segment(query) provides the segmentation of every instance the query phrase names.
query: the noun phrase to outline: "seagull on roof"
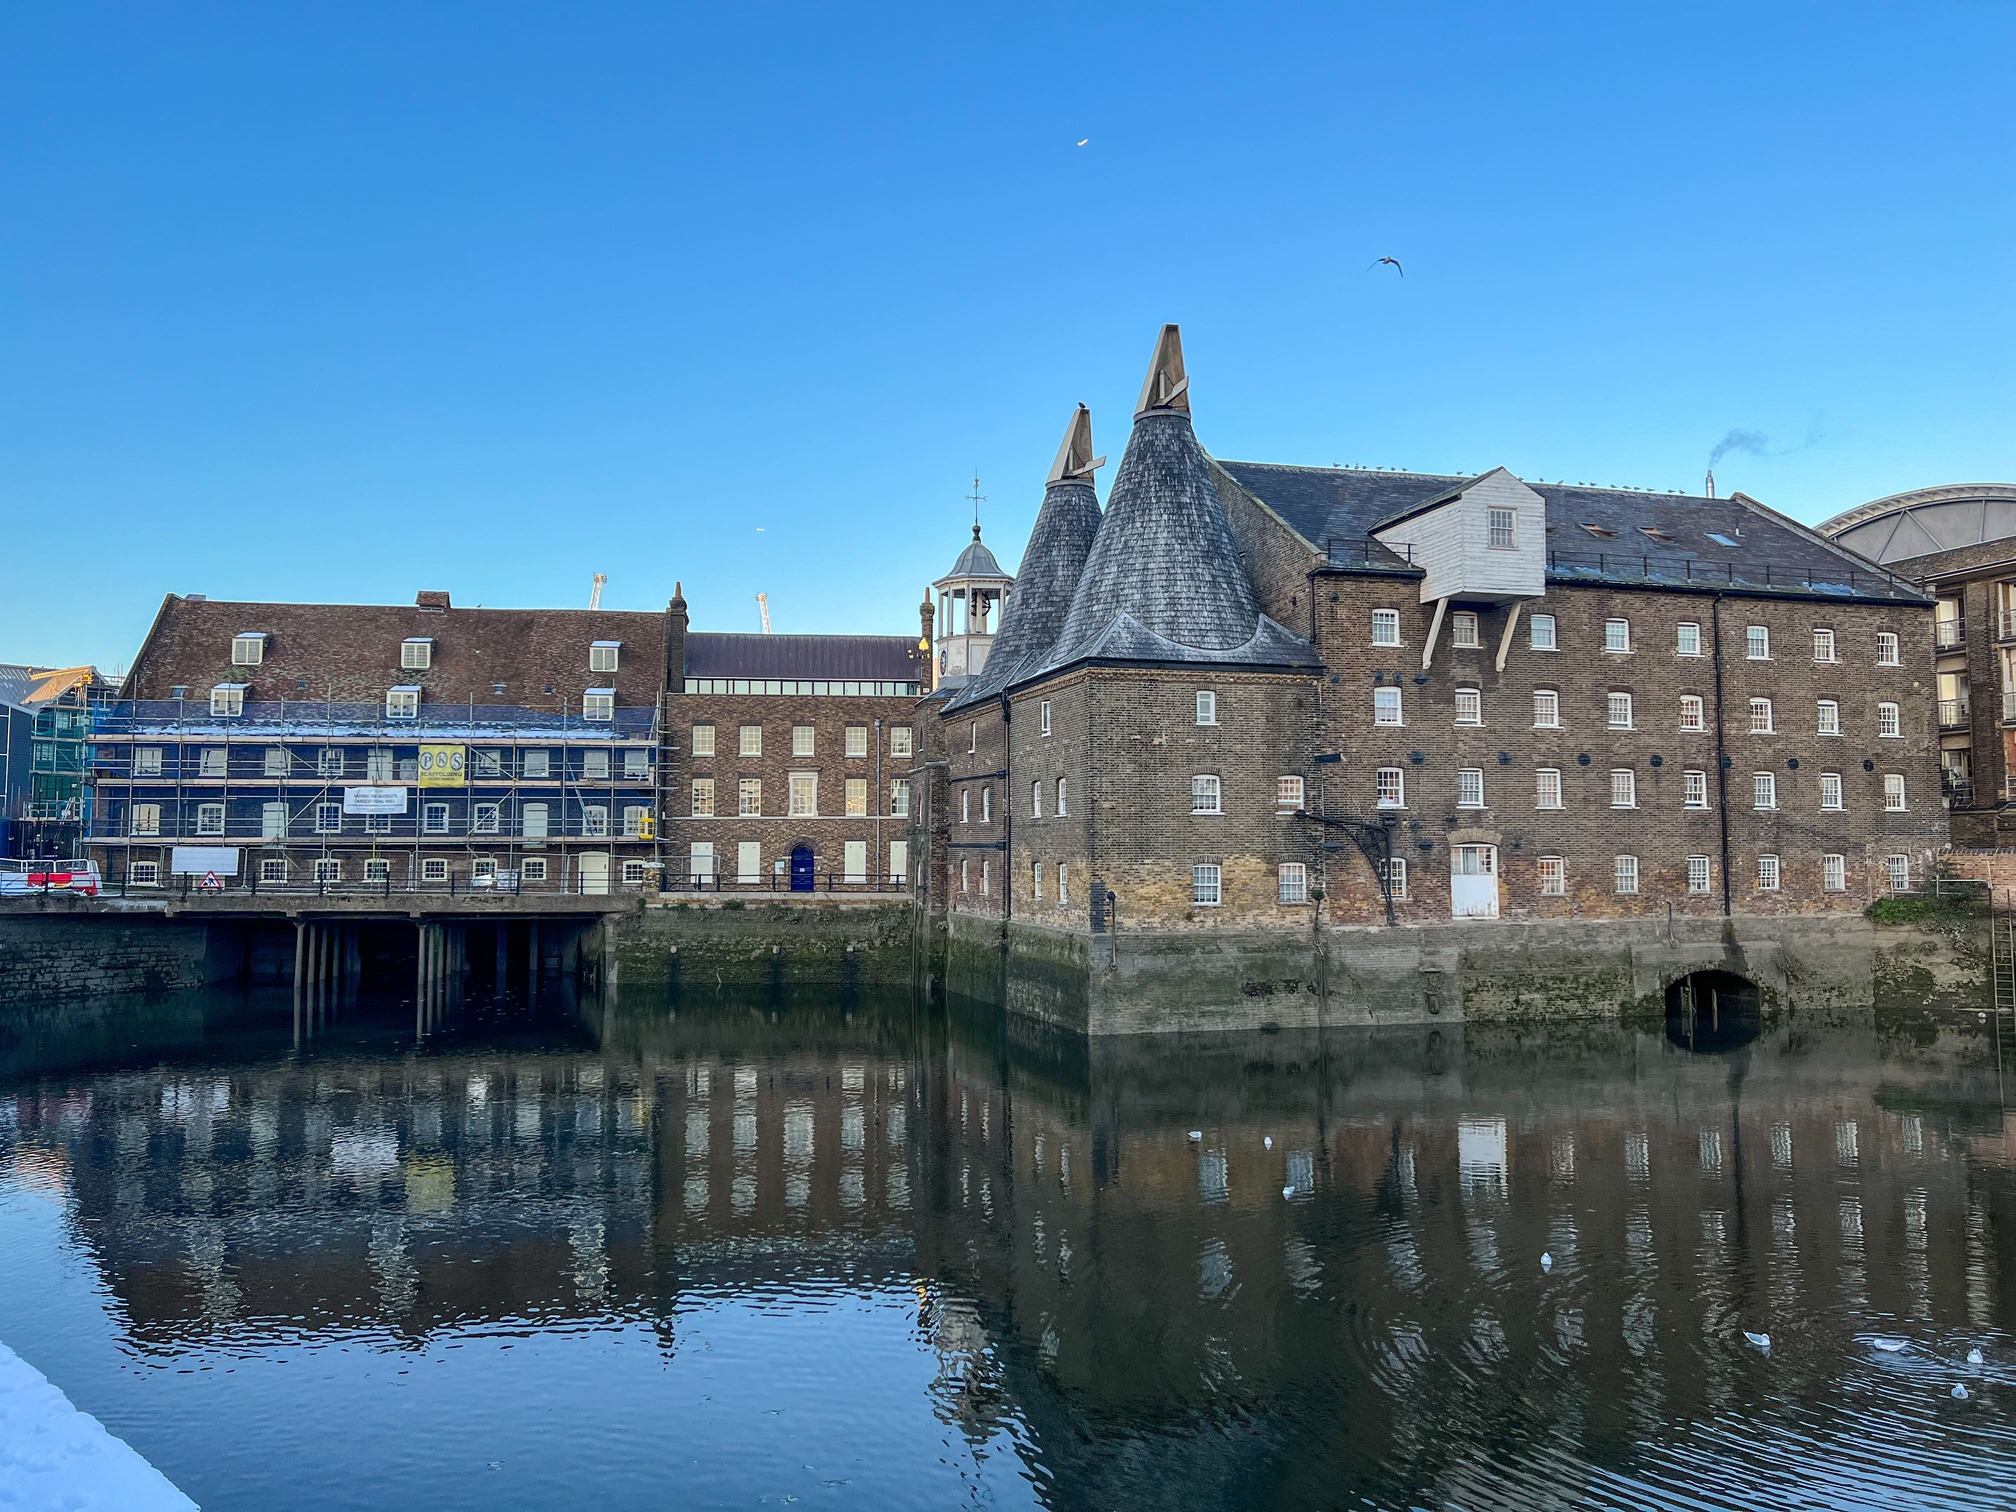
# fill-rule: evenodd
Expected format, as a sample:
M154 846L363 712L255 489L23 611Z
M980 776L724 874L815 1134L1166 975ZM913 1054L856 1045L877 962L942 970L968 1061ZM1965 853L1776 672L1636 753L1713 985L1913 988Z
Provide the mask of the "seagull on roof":
M1398 259L1388 256L1382 256L1369 265L1367 270L1370 271L1382 265L1391 265L1404 279L1404 269Z

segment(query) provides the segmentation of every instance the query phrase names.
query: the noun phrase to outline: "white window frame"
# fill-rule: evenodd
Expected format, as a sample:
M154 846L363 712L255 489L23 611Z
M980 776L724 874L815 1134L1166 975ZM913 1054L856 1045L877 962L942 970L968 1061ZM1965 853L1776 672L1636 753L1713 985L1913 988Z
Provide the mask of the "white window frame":
M313 821L315 834L334 834L342 832L343 805L339 802L330 801L318 801L314 806Z
M422 858L420 881L425 882L444 882L449 880L450 864L446 857L430 857Z
M742 777L737 779L737 817L760 817L762 813L762 779L758 777Z
M343 881L343 865L341 857L320 857L313 862L313 877L318 886Z
M1402 691L1399 687L1382 685L1374 688L1373 723L1375 727L1404 727L1404 705Z
M1816 733L1821 736L1840 736L1842 732L1839 701L1831 699L1823 699L1816 702Z
M1483 722L1481 689L1470 687L1460 687L1454 690L1455 724L1462 726L1482 726Z
M1685 770L1683 774L1683 808L1691 810L1707 810L1710 806L1708 787L1708 773L1704 770Z
M161 804L145 802L132 804L129 833L138 836L157 835L161 834Z
M487 834L492 835L501 833L502 804L494 802L477 802L472 805L472 815L471 832L475 834Z
M1604 650L1606 654L1621 655L1632 654L1630 623L1628 618L1614 617L1604 620Z
M1198 690L1195 695L1195 723L1200 726L1214 726L1218 724L1217 698L1215 691L1207 690Z
M1382 767L1375 770L1375 808L1386 810L1397 810L1406 808L1405 788L1406 784L1405 768L1397 767Z
M231 662L232 666L255 667L263 665L263 652L266 636L262 633L248 633L234 636L231 645Z
M1050 700L1046 699L1039 702L1039 735L1046 738L1052 736L1052 704Z
M889 754L893 757L911 757L914 751L914 730L912 726L904 725L893 725L888 728L889 742Z
M1775 892L1782 889L1782 862L1780 857L1773 853L1760 853L1757 858L1756 879L1756 890L1760 892Z
M1879 631L1876 636L1877 646L1877 665L1882 666L1893 667L1901 665L1901 642L1898 633L1889 631Z
M848 776L843 779L843 817L868 817L870 813L869 779L864 776Z
M1753 697L1748 700L1749 716L1748 732L1753 735L1775 735L1775 706L1769 697Z
M1564 856L1540 856L1536 864L1540 896L1566 896L1566 867Z
M1680 730L1684 733L1700 733L1706 731L1705 714L1705 699L1702 695L1682 694L1680 700Z
M428 638L407 638L401 642L400 666L402 670L429 670L431 666L432 639Z
M690 754L702 757L713 757L716 753L716 726L711 723L696 723L691 726Z
M258 864L258 880L261 885L285 884L288 880L290 872L288 859L281 857L260 857Z
M1705 855L1691 855L1686 858L1686 890L1691 895L1700 895L1710 893L1712 886L1712 859Z
M621 833L624 838L637 839L645 836L648 821L652 813L650 806L641 804L625 804L621 810Z
M198 746L198 778L222 778L228 776L228 748L220 744Z
M742 757L760 757L763 753L763 727L760 723L750 724L738 724L738 743L737 754Z
M1770 647L1770 633L1768 625L1746 625L1745 636L1746 659L1753 661L1768 661L1772 659Z
M1907 854L1890 854L1885 859L1886 883L1890 892L1897 893L1910 891L1910 860Z
M210 698L210 710L212 717L221 718L242 717L246 684L218 684L212 688Z
M195 821L194 834L201 836L220 836L226 833L227 807L222 801L212 802L201 802L195 805Z
M1637 895L1640 890L1640 878L1639 859L1636 855L1618 855L1613 858L1613 894L1621 896Z
M1191 813L1195 815L1218 815L1223 813L1222 779L1216 774L1195 774L1191 781Z
M1457 775L1456 807L1464 809L1481 809L1487 806L1485 801L1484 770L1480 768L1459 768Z
M711 776L691 778L689 816L699 818L716 817L716 779Z
M1909 808L1905 776L1903 773L1884 773L1883 778L1884 812L1907 812Z
M126 875L128 885L135 887L158 887L160 883L160 862L151 860L134 860L129 862Z
M632 747L623 749L622 776L625 781L648 781L650 777L650 754L648 750Z
M384 714L387 719L414 720L418 718L421 689L416 686L389 687L385 697Z
M1284 862L1277 866L1277 902L1291 906L1309 902L1306 863Z
M816 817L818 812L818 796L819 774L815 772L791 772L787 779L788 813L789 817ZM805 805L801 807L801 793L805 799Z
M1627 731L1635 728L1635 699L1631 692L1611 690L1606 695L1606 728L1617 731Z
M1535 795L1535 808L1541 810L1559 810L1565 807L1561 769L1540 768L1535 771L1536 786Z
M530 882L545 883L549 878L549 869L547 859L543 857L525 857L520 860L519 873L521 882Z
M1680 622L1676 627L1675 654L1688 657L1698 657L1704 654L1702 647L1701 625L1697 622Z
M594 747L582 751L582 779L603 782L609 781L611 776L610 753L606 747Z
M594 804L582 803L580 833L584 837L598 838L607 837L610 832L610 819L608 806L604 804Z
M615 694L613 689L591 689L584 692L582 714L583 721L603 723L613 722L615 706Z
M1056 780L1055 789L1054 812L1059 817L1068 816L1068 779L1061 777Z
M1218 864L1200 863L1192 866L1192 907L1216 907L1222 905L1222 869Z
M1820 791L1820 808L1824 811L1841 811L1845 809L1845 788L1841 773L1822 772L1819 779Z
M1878 738L1902 739L1903 735L1901 720L1901 706L1893 702L1879 702L1877 708Z
M1562 727L1560 712L1560 696L1558 690L1550 688L1540 688L1533 691L1533 727L1537 729L1557 729Z
M450 821L451 807L448 803L435 801L426 803L421 806L421 833L428 835L446 835L450 833Z
M1405 901L1409 898L1408 885L1408 863L1406 858L1395 856L1387 859L1385 863L1387 889L1395 902Z
M898 779L890 781L890 806L888 812L891 817L908 817L910 813L910 785L907 779Z
M1480 622L1478 614L1473 611L1456 611L1450 616L1451 630L1451 646L1455 649L1480 649Z
M589 651L588 670L593 673L613 673L620 669L620 643L597 642L591 644Z
M156 746L134 748L132 774L136 777L159 777L163 771L163 748Z
M1276 806L1278 811L1294 812L1306 807L1306 781L1301 775L1285 774L1277 777L1276 794Z
M1559 649L1557 617L1550 613L1537 613L1530 616L1528 622L1529 631L1528 650L1555 654Z
M791 756L795 759L816 756L816 725L808 723L797 723L792 726L791 739Z
M1753 772L1753 809L1757 811L1775 811L1778 807L1777 776L1774 771Z
M1610 806L1614 809L1635 809L1637 805L1635 769L1611 769L1611 799Z
M1844 854L1836 853L1827 853L1822 855L1822 887L1824 892L1843 892L1847 891L1846 870L1846 858Z
M1500 550L1517 550L1517 511L1511 507L1499 506L1487 506L1486 516L1487 530L1487 549Z
M345 773L347 763L345 750L340 747L326 746L318 749L316 761L316 776L321 779L341 778Z
M1395 609L1372 609L1371 614L1371 645L1380 648L1397 648L1402 645L1400 612Z
M861 759L870 756L870 726L863 724L850 724L844 727L843 736L843 759Z
M1826 627L1813 627L1813 661L1817 664L1835 664L1838 660L1838 646L1834 630Z

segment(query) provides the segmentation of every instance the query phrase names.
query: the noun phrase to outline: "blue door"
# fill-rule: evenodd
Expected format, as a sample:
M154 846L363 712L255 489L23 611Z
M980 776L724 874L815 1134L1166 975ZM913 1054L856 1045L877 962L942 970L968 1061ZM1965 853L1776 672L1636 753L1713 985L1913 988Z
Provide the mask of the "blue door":
M812 891L815 885L814 857L812 847L801 845L793 849L790 860L790 885L792 891Z

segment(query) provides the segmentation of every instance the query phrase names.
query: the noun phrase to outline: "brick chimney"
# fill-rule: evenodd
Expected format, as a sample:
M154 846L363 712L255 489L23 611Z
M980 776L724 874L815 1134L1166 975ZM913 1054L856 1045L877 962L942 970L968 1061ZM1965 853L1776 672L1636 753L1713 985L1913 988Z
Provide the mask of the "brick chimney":
M666 670L666 688L672 692L683 692L686 637L689 623L688 606L683 594L683 583L675 581L675 593L668 604L667 617Z

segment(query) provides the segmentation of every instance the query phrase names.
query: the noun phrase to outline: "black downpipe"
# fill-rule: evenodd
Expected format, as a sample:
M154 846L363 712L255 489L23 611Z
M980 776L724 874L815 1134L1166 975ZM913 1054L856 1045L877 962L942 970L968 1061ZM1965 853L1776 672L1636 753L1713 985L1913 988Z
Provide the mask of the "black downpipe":
M1726 917L1733 913L1730 869L1730 847L1727 792L1727 772L1730 764L1726 751L1726 729L1724 703L1724 676L1721 619L1723 595L1718 593L1713 598L1711 608L1715 706L1717 802L1720 837L1721 887L1723 913Z

